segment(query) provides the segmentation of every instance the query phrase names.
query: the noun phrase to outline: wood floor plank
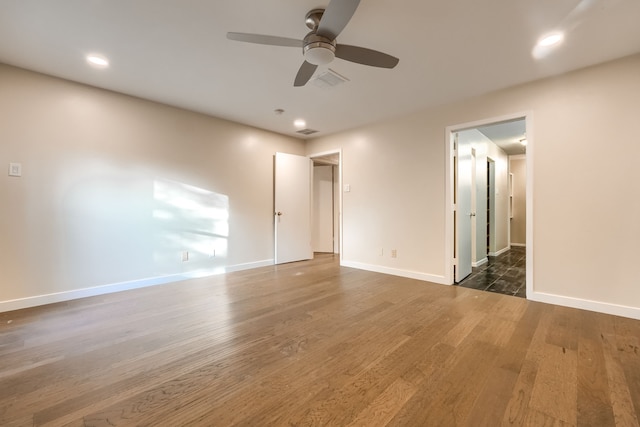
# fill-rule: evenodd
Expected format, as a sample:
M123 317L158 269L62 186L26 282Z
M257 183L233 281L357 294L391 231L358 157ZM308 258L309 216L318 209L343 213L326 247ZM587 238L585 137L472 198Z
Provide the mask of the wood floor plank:
M540 362L533 389L531 394L530 407L540 412L572 425L577 425L577 362L578 356L576 351L546 343L545 356Z
M532 393L541 360L545 357L546 339L548 332L551 327L551 306L540 304L531 304L527 311L529 315L525 315L520 323L526 332L521 332L525 337L520 348L515 340L514 343L515 355L510 352L503 353L501 357L512 358L525 354L523 363L509 366L515 372L519 373L518 379L515 385L510 399L505 411L502 421L502 426L523 426L527 417ZM514 340L518 339L522 336L516 333ZM501 364L506 369L508 365Z
M550 415L532 408L528 408L526 417L522 425L526 427L574 427L575 425L556 418Z
M509 401L518 378L518 374L512 371L497 367L493 367L489 373L486 381L481 391L477 395L465 424L470 427L481 426L492 426L499 425L504 415L506 407Z
M372 364L349 382L338 388L325 390L320 394L315 396L308 404L301 406L297 412L291 415L294 422L303 425L314 425L317 420L326 418L336 425L342 425L350 423L354 417L390 385L394 379L401 376L422 359L422 352L427 351L438 343L441 336L446 333L452 322L439 318L430 327L424 329L414 336L395 351L376 363Z
M538 370L538 363L530 360L525 360L522 365L517 379L512 389L511 395L506 405L506 408L502 417L501 426L521 426L525 424L530 406L531 395Z
M481 324L486 330L479 335L480 339L504 348L493 363L493 367L483 389L475 400L473 408L468 418L467 425L471 426L484 425L497 425L499 421L503 419L509 405L518 381L527 352L532 340L539 320L540 306L535 304L515 306L511 309L505 310L505 315L496 318L495 315L503 304L494 306L489 317L490 321ZM518 397L523 400L524 396L520 387ZM535 381L530 378L530 385Z
M0 314L0 426L136 426L140 425L247 426L333 425L418 426L429 425L510 426L640 426L640 321L544 304L513 297L454 286L445 286L339 266L337 256L321 255L310 261L248 270Z
M350 342L340 341L339 345L332 345L325 350L331 358L327 360L307 361L312 367L315 362L320 367L307 373L296 373L296 377L307 377L313 382L298 381L303 386L291 387L288 382L276 381L282 386L271 394L276 399L263 399L263 401L271 401L271 406L242 421L246 425L274 425L305 416L314 417L313 409L325 411L327 405L322 396L331 395L341 396L332 399L332 404L339 404L351 393L362 390L364 384L372 382L373 376L382 371L384 380L391 375L385 368L380 368L382 363L387 363L391 354L397 357L396 351L399 346L409 341L410 337L400 334L406 328L402 320L406 315L416 314L411 310L423 311L424 307L409 304L405 310L399 311L395 310L387 316L383 311L370 321L372 329L357 333L356 338ZM336 369L335 361L349 359L349 365L342 364L342 373ZM212 412L206 416L210 419L219 419L220 415ZM291 400L297 399L305 402L301 405L291 405ZM369 359L368 363L352 363L362 359L363 355ZM383 387L389 382L375 381L376 387ZM351 414L361 406L350 404ZM247 401L244 394L237 397L241 401ZM350 391L344 389L345 384L354 389ZM357 329L358 324L352 324L351 329ZM383 339L390 332L391 339ZM288 394L284 387L286 383L289 389ZM408 351L408 347L403 347L402 352ZM323 380L327 375L331 380ZM306 401L299 396L307 396ZM392 368L401 369L402 365ZM369 391L375 393L373 387ZM243 405L240 401L235 405ZM365 349L364 355L359 354ZM438 318L429 314L429 317Z
M226 375L217 379L217 383L225 384L223 394L217 393L213 399L211 397L216 390L209 387L202 387L206 392L199 397L195 395L191 397L191 401L189 405L189 416L199 419L203 422L210 417L220 419L221 415L217 414L211 414L207 415L214 403L225 402L225 407L230 406L236 408L232 415L237 416L241 412L237 403L227 402L226 398L232 396L234 391L240 392L242 389L238 387L243 382L234 376L229 378L232 383L225 383ZM345 312L341 312L350 318L352 329L358 329L358 323L361 322L365 328L371 316L384 314L384 311L380 309L380 303L376 306L373 306L374 310L368 309L358 313L349 314ZM274 351L275 362L268 365L273 372L279 370L279 363L282 362L283 368L288 361L283 356L292 356L287 350L283 351L282 345L269 341L266 346ZM111 422L117 416L115 414L126 413L129 420L132 418L131 409L122 408L120 403L113 408L109 410L107 414L92 414L93 419L108 416ZM358 335L358 339L363 343L351 343L351 345L360 348L366 348L370 345L369 341L376 338L374 329ZM315 322L327 332L332 332L333 329L324 316L315 315ZM144 393L132 399L126 406L130 408L139 408L142 401L146 398ZM167 423L173 421L160 413L154 416L164 419ZM171 395L163 388L161 388L161 394L168 395L165 400L171 400ZM241 401L247 401L247 397L251 397L251 391L248 396L245 392L240 397ZM185 422L184 417L180 416L174 423L181 423ZM250 371L245 374L250 377L257 376L257 374ZM325 339L324 343L332 343L334 339ZM327 354L331 355L332 351L330 346L327 350ZM334 341L340 343L345 342L341 339ZM308 326L307 331L307 336L310 329L314 329ZM263 371L263 375L268 375L267 371ZM270 386L273 386L273 382L269 382ZM279 393L273 396L280 397ZM154 406L153 411L158 412ZM309 366L314 366L311 361ZM319 359L316 363L322 363ZM342 369L345 369L345 365L342 365ZM232 414L225 409L230 416ZM334 333L338 333L337 328ZM313 344L309 342L309 347ZM250 398L249 402L254 402ZM260 350L261 353L266 350ZM357 361L357 358L351 360ZM310 319L314 319L313 315ZM322 321L321 325L318 321Z
M357 416L348 426L367 426L374 427L378 426L382 427L386 425L390 420L404 404L415 393L416 387L401 377L396 380L386 389L380 394L361 412Z
M578 377L577 398L577 425L588 425L594 423L599 426L615 426L615 420L610 397L608 378L606 370L601 334L599 327L598 316L590 313L581 312L580 317L580 333L578 341L578 356L577 373Z
M412 425L428 425L435 420L440 420L441 425L464 425L467 421L475 400L483 388L491 369L491 362L495 357L498 351L496 346L486 343L470 339L463 342L460 346L445 363L441 371L434 374L426 380L402 409L391 421L389 425L395 426Z
M559 347L570 350L577 350L579 333L579 325L578 314L579 310L575 309L557 306L553 311L553 318L552 322L554 326L553 328L549 330L547 337L547 343Z
M635 322L622 318L617 317L613 318L615 331L616 355L624 372L624 381L628 388L629 393L634 406L636 419L640 420L640 333L635 326Z
M610 399L616 425L624 426L637 427L640 425L629 389L622 364L618 355L614 325L614 318L610 316L601 316L599 319L602 331L601 336L603 347L603 352L608 382Z

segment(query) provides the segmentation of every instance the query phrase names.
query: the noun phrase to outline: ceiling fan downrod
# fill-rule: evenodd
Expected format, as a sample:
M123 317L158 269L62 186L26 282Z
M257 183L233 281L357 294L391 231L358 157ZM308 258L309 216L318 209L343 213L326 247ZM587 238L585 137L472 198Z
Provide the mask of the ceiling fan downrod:
M303 54L306 61L314 65L325 65L331 62L335 59L336 41L323 36L318 35L316 32L324 13L324 9L313 9L306 14L305 19L305 24L312 31L305 36L303 43Z

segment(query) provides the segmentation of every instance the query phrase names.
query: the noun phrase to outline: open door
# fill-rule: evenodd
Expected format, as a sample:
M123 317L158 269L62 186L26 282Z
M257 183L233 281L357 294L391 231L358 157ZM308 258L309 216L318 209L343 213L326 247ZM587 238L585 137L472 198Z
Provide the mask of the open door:
M276 153L275 158L274 201L275 213L275 263L279 264L303 260L312 259L313 255L311 243L311 207L312 161L307 157L283 153Z
M472 210L472 155L471 144L456 135L456 158L457 164L455 169L457 173L456 186L456 213L455 234L457 241L455 246L457 263L455 271L455 281L459 282L472 273L472 216L476 214Z

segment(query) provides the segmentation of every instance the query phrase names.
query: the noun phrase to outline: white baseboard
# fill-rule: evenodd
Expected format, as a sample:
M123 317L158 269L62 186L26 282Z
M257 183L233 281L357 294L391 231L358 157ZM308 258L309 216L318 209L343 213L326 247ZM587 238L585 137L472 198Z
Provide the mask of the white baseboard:
M534 291L531 295L527 293L527 299L534 301L569 307L619 316L636 319L640 320L640 308L633 307L582 299L551 294Z
M524 243L510 243L510 246L515 247L526 247L526 244Z
M274 265L274 259L268 259L266 260L259 261L248 263L238 264L226 267L224 273L247 270L261 267L265 267Z
M201 277L205 277L237 271L273 265L274 259L260 261L217 268L196 270L191 272L141 279L104 285L93 287L35 296L5 301L0 301L0 313L59 302L100 295L164 284Z
M475 262L472 263L472 267L478 267L487 263L488 263L488 258L486 257L479 261Z
M389 267L367 264L353 261L341 260L341 266L349 267L391 275L415 279L441 284L450 285L444 276L435 275L407 270L399 269Z
M510 250L510 247L508 246L496 252L489 253L488 255L491 256L498 256Z

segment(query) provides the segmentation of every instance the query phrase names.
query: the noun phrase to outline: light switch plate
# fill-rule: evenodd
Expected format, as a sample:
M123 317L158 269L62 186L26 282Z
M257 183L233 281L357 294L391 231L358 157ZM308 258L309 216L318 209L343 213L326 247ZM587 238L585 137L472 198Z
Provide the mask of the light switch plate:
M20 177L22 176L22 168L20 163L10 163L9 166L9 176Z

